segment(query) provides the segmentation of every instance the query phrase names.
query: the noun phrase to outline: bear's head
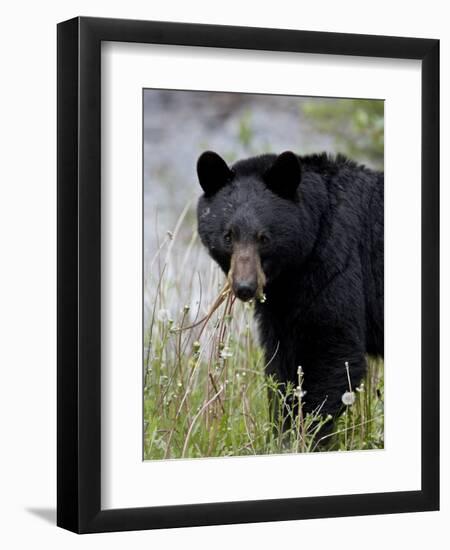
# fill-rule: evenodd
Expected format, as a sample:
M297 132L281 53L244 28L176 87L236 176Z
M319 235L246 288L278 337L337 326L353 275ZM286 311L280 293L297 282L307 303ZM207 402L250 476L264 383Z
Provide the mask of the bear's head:
M204 193L199 199L197 212L199 236L210 254L226 274L235 295L244 302L261 295L265 288L279 280L281 275L291 272L300 264L303 256L302 235L304 228L299 187L302 177L302 171L299 157L290 151L277 155L268 154L239 161L230 167L216 152L206 151L198 158L197 169L198 179Z

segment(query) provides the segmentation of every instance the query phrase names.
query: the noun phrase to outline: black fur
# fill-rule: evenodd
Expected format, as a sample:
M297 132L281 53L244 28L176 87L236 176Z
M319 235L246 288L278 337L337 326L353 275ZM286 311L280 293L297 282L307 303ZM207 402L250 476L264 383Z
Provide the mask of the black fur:
M366 370L366 354L384 356L384 174L357 164L341 155L334 157L327 155L295 156L288 152L279 157L269 154L240 161L234 164L226 176L219 161L219 183L215 183L214 167L209 172L203 156L199 158L198 171L205 194L198 201L198 228L201 240L226 274L229 270L232 245L223 237L232 230L234 241L253 242L258 247L262 268L267 278L264 303L255 303L260 339L268 362L267 373L274 374L279 381L297 383L297 368L301 364L304 374L304 408L307 413L321 406L321 413L335 415L342 407L341 396L349 388L344 362L349 363L352 388L359 384ZM261 232L267 237L263 243L257 240Z

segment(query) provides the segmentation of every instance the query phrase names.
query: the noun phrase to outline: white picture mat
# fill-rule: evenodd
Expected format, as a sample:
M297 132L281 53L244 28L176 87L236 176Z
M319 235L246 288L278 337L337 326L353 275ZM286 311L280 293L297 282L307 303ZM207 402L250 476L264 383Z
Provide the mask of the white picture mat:
M120 43L102 43L102 418L102 509L210 502L363 493L420 489L421 371L420 367L421 213L421 65L419 61L364 58ZM186 89L385 99L385 449L378 451L154 461L142 461L142 88Z

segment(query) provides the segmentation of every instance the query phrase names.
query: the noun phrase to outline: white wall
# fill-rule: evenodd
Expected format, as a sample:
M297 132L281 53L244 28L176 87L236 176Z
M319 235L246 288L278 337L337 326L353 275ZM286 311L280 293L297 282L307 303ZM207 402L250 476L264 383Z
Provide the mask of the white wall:
M2 10L0 84L1 175L0 224L0 330L0 450L0 541L4 548L16 548L34 544L48 548L94 548L100 543L115 549L127 545L169 548L181 545L185 548L228 548L232 545L272 548L282 544L290 547L339 548L363 545L367 549L389 547L400 542L404 548L444 547L439 541L448 541L448 523L450 519L450 488L448 467L442 470L442 512L431 513L229 526L77 537L54 526L56 444L55 440L56 376L56 263L55 259L56 239L56 22L78 15L181 21L441 38L442 182L448 183L450 174L448 152L450 148L449 104L444 99L450 97L450 40L445 3L439 0L399 2L380 0L363 3L357 0L306 2L278 0L270 3L227 0L222 2L169 0L163 2L67 0L63 2L19 2L5 4ZM449 343L444 338L449 332L449 288L442 288L442 465L450 464L450 407L445 390L449 387ZM449 279L449 217L442 215L442 281ZM448 185L442 185L442 213L450 207Z

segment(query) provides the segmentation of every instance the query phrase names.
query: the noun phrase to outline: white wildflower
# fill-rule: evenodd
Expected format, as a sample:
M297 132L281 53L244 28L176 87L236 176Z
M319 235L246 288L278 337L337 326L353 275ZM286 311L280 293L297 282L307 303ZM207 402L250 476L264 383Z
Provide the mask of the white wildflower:
M342 401L344 405L349 406L353 405L355 401L355 393L351 391L346 391L342 396Z
M300 386L297 386L294 392L295 396L299 399L302 399L306 394L307 393L306 390L302 390Z
M230 358L234 355L233 354L230 349L226 345L220 352L220 357L223 359Z

